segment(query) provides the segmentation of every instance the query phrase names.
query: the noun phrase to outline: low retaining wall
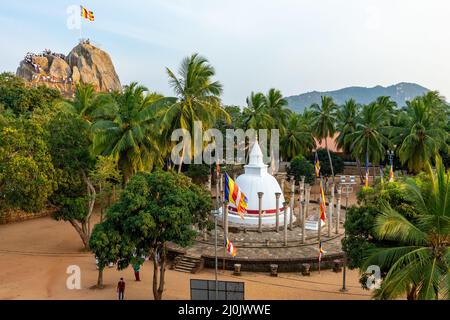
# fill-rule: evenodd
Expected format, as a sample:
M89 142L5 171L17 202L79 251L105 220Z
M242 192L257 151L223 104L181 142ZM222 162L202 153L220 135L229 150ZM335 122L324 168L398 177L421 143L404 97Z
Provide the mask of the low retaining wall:
M302 272L302 264L306 263L310 265L310 271L318 270L318 256L314 257L300 258L259 259L225 258L225 269L230 270L234 270L234 264L241 264L241 271L262 272L270 272L270 265L274 264L278 265L278 272ZM322 257L321 264L321 270L328 269L332 269L334 265L333 260L338 259L344 259L344 253L342 253L326 255ZM215 257L203 255L201 257L204 262L204 267L215 269ZM169 260L173 260L178 255L183 255L185 251L168 248L168 252L167 256ZM223 258L218 256L218 268L223 270Z
M20 210L14 209L7 209L0 211L0 225L5 224L23 221L29 220L33 219L52 215L56 210L56 208L47 208L43 210L38 212L28 212Z

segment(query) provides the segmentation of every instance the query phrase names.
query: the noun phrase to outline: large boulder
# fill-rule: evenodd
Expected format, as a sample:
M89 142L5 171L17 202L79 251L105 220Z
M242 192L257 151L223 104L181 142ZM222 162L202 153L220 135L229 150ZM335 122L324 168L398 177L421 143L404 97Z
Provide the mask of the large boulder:
M72 96L75 88L73 85L79 82L90 83L94 86L95 90L104 92L111 91L121 91L121 85L110 57L106 52L86 42L82 42L72 49L70 53L66 56L48 51L38 55L29 53L21 62L16 72L17 76L20 76L34 85L38 85L43 84L60 90L64 96Z
M120 81L115 71L115 69L110 57L106 52L88 43L81 43L72 49L66 59L72 70L76 67L80 77L80 81L84 83L91 83L99 91L117 91L121 89Z

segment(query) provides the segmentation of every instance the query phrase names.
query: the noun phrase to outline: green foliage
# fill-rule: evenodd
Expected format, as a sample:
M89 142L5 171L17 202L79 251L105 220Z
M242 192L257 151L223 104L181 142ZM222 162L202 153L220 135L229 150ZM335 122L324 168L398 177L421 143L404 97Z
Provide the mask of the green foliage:
M71 198L65 197L60 199L59 203L60 207L59 209L54 215L55 220L59 220L68 221L75 220L81 222L86 222L86 220L88 213L87 205L87 201L86 197L81 197Z
M118 165L122 172L126 184L131 175L139 171L151 171L154 165L162 165L163 161L162 155L165 151L164 144L160 144L157 137L158 129L155 114L157 110L157 103L163 103L168 101L161 98L160 94L148 93L148 89L135 83L133 83L126 87L123 93L118 93L114 95L115 103L110 105L106 108L97 110L96 114L96 118L92 128L94 134L93 143L93 153L96 155L111 156L118 160Z
M297 156L291 161L289 166L287 169L287 173L290 177L291 175L295 176L295 181L300 181L301 177L301 176L305 176L305 183L307 183L312 184L315 180L315 171L314 166L311 162L307 160L302 156Z
M206 164L189 164L187 172L186 170L186 175L191 178L194 182L199 183L204 183L208 180L208 176L211 172L211 166Z
M374 248L376 245L373 240L372 228L375 223L375 219L378 213L374 207L370 206L362 206L360 207L354 206L349 208L346 215L345 225L346 235L344 239L342 239L342 247L349 259L349 266L351 269L358 268L362 265L363 261L367 254L368 250Z
M89 150L91 144L89 126L80 116L66 112L59 112L47 122L45 126L48 133L48 144L52 159L53 164L57 172L56 181L58 185L58 189L53 200L57 202L58 196L69 197L77 197L85 194L86 187L81 175L82 171L87 172L93 166L94 162Z
M0 207L9 207L21 209L28 211L38 211L44 208L48 199L56 188L54 180L55 171L51 161L52 159L45 142L45 135L44 131L40 125L31 120L20 119L11 121L0 129Z
M377 215L375 222L374 232L377 239L390 242L391 246L384 248L377 248L370 251L362 267L363 271L368 265L379 265L381 269L387 271L380 288L375 291L374 297L378 299L394 299L406 296L409 299L450 299L450 283L448 279L450 259L450 171L445 172L441 159L436 158L436 172L429 166L427 171L429 179L420 183L415 179L409 179L404 185L405 196L417 213L414 217L409 219L400 213L387 202L382 204L379 208L381 214Z
M287 125L281 137L280 144L282 146L281 151L282 156L286 160L290 160L297 156L301 154L305 154L310 151L316 146L314 138L313 133L307 119L304 114L301 115L293 113L288 117Z
M317 150L318 157L320 162L320 170L323 176L328 176L332 175L331 166L330 168L330 163L328 160L328 154L326 149L321 149ZM334 171L334 172L339 174L344 172L344 162L341 156L340 156L334 152L330 151L329 153L332 160ZM308 158L310 162L314 163L315 155L315 153L311 153Z
M212 206L209 193L202 188L192 183L190 179L181 174L172 171L166 172L157 169L154 173L138 173L128 183L119 200L108 209L106 220L94 228L90 243L93 247L94 253L99 257L103 264L109 261L118 262L119 269L125 268L130 264L136 263L136 257L144 254L153 253L155 263L153 291L156 299L160 299L163 291L164 281L165 255L165 246L168 241L184 246L190 245L197 233L190 227L195 224L201 229L207 225L207 218ZM157 256L160 256L161 271L161 280L159 290L157 286Z
M61 96L58 90L52 89L45 86L40 86L36 88L30 88L26 86L24 80L10 73L6 72L0 74L0 104L3 105L6 110L10 109L15 115L24 115L29 114L35 110L44 109L49 109L53 104L55 102L61 99Z

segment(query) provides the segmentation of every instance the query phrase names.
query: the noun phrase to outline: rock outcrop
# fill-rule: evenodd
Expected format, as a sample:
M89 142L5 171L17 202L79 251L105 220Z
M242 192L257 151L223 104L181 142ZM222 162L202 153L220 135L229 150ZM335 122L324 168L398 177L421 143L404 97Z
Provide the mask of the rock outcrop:
M80 42L77 46L73 48L67 56L46 50L40 54L36 54L28 53L23 61L21 61L16 73L19 76L23 78L33 85L38 85L43 84L60 90L64 96L69 96L73 95L74 85L79 82L88 83L92 84L96 91L104 92L121 90L121 85L110 56L104 51L87 42Z

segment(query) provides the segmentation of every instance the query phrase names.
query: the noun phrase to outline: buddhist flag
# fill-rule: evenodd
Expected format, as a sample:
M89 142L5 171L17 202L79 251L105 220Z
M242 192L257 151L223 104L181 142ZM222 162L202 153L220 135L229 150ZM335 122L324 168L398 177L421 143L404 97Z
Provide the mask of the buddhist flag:
M233 245L231 241L228 238L226 239L224 244L228 253L233 257L237 256L236 255L236 251L237 252L235 247Z
M316 177L319 177L320 175L320 163L317 152L315 152L315 169Z
M366 152L365 170L366 168L365 177L365 187L368 187L369 185L369 166L368 155Z
M325 255L326 251L323 250L322 242L320 240L319 247L319 257L318 259L320 263L321 260L324 253Z
M394 180L394 174L393 167L391 164L390 168L389 177L389 182L393 182Z
M325 222L326 218L326 201L323 186L322 179L320 179L320 219Z
M225 201L233 204L237 207L237 211L240 215L242 219L244 219L244 215L247 210L248 200L244 193L240 189L236 183L232 180L226 172L225 174L225 193L224 197Z
M81 6L80 5L81 11L81 16L86 19L90 21L94 21L94 16L93 12L86 9L85 7Z

